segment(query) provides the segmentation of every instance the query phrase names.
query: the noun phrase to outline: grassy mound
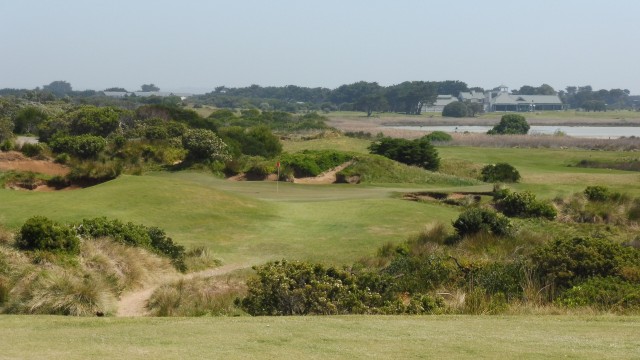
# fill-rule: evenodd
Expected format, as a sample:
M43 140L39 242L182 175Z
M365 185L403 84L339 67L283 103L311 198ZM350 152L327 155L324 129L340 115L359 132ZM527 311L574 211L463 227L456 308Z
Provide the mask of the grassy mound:
M345 179L345 181L357 177L361 183L367 183L371 184L378 183L397 183L424 184L452 186L468 186L482 184L478 180L465 178L428 171L417 167L405 165L378 155L358 155L357 160L354 164L348 167L337 174L339 178Z

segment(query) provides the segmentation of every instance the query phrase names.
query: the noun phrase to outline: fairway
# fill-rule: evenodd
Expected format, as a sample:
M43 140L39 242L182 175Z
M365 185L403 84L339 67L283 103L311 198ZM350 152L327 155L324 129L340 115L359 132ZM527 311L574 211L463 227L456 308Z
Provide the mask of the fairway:
M5 336L0 337L1 358L91 359L224 359L330 359L412 359L435 358L462 359L498 359L502 358L535 359L565 358L586 359L630 359L640 357L640 318L607 316L342 316L206 318L77 318L42 316L0 316L0 330Z
M104 216L162 228L175 240L186 246L206 246L225 263L257 264L281 258L319 261L331 264L348 264L361 257L371 255L385 242L400 242L437 221L448 223L459 212L455 207L416 203L398 199L392 195L397 191L409 191L430 188L423 186L408 188L381 187L354 185L304 185L268 182L234 182L220 179L208 174L194 172L154 173L143 176L123 176L113 181L81 190L46 193L0 190L0 223L15 229L33 215L43 215L59 221L76 222L84 218Z

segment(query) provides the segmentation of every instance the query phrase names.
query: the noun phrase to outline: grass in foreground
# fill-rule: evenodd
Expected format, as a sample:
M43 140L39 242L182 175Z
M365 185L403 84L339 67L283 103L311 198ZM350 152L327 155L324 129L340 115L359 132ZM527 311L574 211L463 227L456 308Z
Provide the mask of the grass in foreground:
M484 359L511 358L527 359L568 358L592 359L619 358L631 359L640 357L640 317L585 316L374 316L219 318L150 318L138 319L116 318L74 318L39 316L0 316L0 332L11 335L0 337L3 358L74 359L98 358L127 359L223 358L227 359L266 358L292 359L311 358L385 359L398 358L412 359L427 358Z

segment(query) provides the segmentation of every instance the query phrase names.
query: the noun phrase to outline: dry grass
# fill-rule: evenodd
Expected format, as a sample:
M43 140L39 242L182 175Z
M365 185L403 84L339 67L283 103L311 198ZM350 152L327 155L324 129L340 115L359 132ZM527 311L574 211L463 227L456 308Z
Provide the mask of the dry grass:
M595 150L628 151L640 149L640 138L602 139L596 139L580 138L565 136L541 135L497 135L475 134L452 134L453 140L441 145L456 146L489 147L496 148L513 148L517 147L526 148L574 148Z
M6 293L0 304L1 312L19 314L53 314L79 316L93 316L99 313L109 315L115 312L117 299L121 292L127 289L134 288L152 279L163 277L176 271L168 260L139 248L134 248L106 239L82 240L80 256L42 252L20 252L6 245L0 246L0 293Z
M242 313L234 304L234 300L244 294L246 290L245 285L241 282L213 277L207 278L184 278L172 283L163 285L156 290L149 300L148 307L152 315L157 316L221 316L238 315Z

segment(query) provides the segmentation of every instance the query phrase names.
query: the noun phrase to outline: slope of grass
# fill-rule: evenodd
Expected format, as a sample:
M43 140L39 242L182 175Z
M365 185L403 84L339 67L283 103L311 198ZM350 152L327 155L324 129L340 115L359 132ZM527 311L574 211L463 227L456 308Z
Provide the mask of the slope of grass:
M435 184L443 186L468 186L481 184L481 182L473 179L459 177L428 171L418 167L410 166L396 162L379 155L360 155L354 164L338 173L347 176L360 176L360 182L373 184L390 183L419 184Z
M286 258L312 260L333 263L349 263L362 256L369 255L382 244L389 241L399 242L429 223L436 221L449 222L457 213L456 208L443 208L434 204L423 205L397 199L390 196L398 189L345 185L304 185L281 183L277 186L272 182L234 182L218 179L210 175L191 172L157 173L139 177L125 176L101 185L80 190L46 193L0 190L0 223L15 229L32 215L41 215L63 222L72 222L87 218L103 216L161 228L178 243L188 246L206 246L225 263L260 263L270 259Z
M137 319L115 318L74 318L31 316L0 316L0 332L11 335L0 337L1 358L77 359L136 359L215 358L236 359L259 358L295 359L318 358L355 359L389 359L393 358L414 359L431 358L486 359L508 358L531 359L565 358L596 359L611 358L628 359L640 357L640 341L636 335L640 330L640 317L584 316L374 316L222 318L151 318Z

